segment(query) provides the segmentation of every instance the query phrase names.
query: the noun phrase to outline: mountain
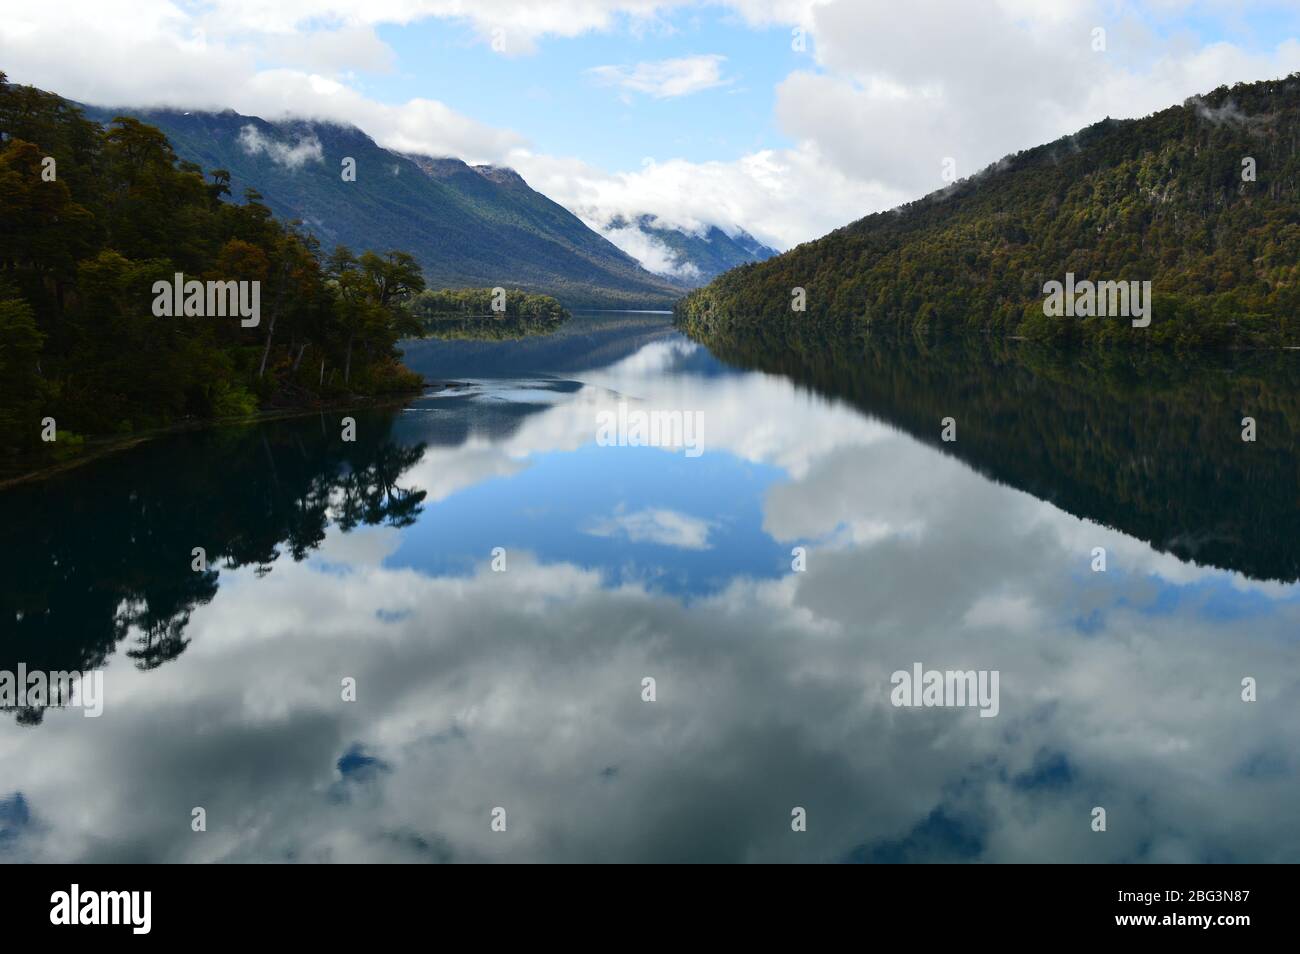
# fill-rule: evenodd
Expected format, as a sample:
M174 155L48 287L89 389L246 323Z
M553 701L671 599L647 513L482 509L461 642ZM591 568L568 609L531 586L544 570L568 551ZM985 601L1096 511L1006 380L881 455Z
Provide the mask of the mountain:
M668 226L654 215L644 214L631 219L620 215L614 217L601 229L601 233L652 271L665 276L685 288L696 288L739 265L766 260L778 254L777 250L763 244L743 229L731 234L714 225L707 226L701 231Z
M892 211L873 214L761 264L740 266L687 297L676 308L679 324L704 339L728 326L827 321L926 328L961 325L1036 338L1218 346L1275 346L1300 340L1300 73L1285 79L1226 87L1138 120L1104 120L1071 136L1007 157L977 175ZM1151 282L1152 320L1149 327L1134 327L1128 318L1046 317L1045 283L1066 283L1069 272L1076 282ZM806 292L806 314L794 310L800 287Z
M356 127L309 120L273 122L227 110L219 113L84 107L87 117L105 124L118 115L128 115L161 129L181 159L197 163L206 171L228 169L234 197L253 187L279 219L301 219L327 251L339 243L353 248L398 249L410 252L422 267L429 287L480 286L517 287L554 296L570 307L665 307L681 294L680 288L649 272L562 207L535 191L512 169L469 165L458 160L402 155L382 148ZM355 159L356 181L343 181L343 159Z

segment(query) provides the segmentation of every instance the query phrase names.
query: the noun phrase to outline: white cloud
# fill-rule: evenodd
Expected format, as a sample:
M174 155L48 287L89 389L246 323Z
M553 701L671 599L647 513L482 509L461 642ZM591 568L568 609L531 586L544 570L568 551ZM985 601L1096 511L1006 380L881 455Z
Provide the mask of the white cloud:
M632 542L645 542L691 550L710 549L709 536L712 525L709 521L672 510L659 508L650 508L632 512L618 512L608 517L594 521L584 528L584 532L590 535L602 537L622 537Z
M338 28L266 37L264 49L269 58L283 66L300 68L308 72L334 75L359 70L389 72L394 68L396 53L382 41L371 27L354 25Z
M638 171L606 172L577 159L543 155L519 148L505 160L521 172L532 186L564 205L599 230L615 215L630 219L652 212L663 226L698 233L711 224L733 233L742 227L763 242L783 249L820 235L873 209L890 207L907 198L905 194L872 181L849 176L827 161L814 141L790 149L757 151L730 161L695 162L679 159L646 162Z
M678 261L677 254L661 240L643 231L634 223L620 227L601 227L594 222L601 234L620 249L640 262L646 269L657 274L687 279L698 278L701 273L698 267L689 261Z
M297 169L309 161L318 162L323 161L323 146L314 135L304 136L292 145L262 135L254 125L248 124L241 128L238 140L242 148L250 155L267 154L273 162L291 169Z
M987 5L915 0L902 9L837 0L811 9L816 69L795 70L777 88L776 116L784 132L802 141L816 143L826 158L849 178L870 180L913 198L942 187L943 159L953 158L958 176L968 176L1009 153L1061 137L1106 117L1130 118L1143 116L1224 84L1278 77L1300 68L1300 42L1280 38L1272 51L1251 53L1225 42L1194 48L1185 37L1159 38L1135 15L1141 8L1083 0L1042 5L1012 0ZM1093 50L1093 28L1106 29L1106 51Z
M472 163L493 162L525 142L523 137L511 131L491 127L464 116L437 100L417 98L398 105L379 104L339 81L289 70L272 70L254 74L238 92L232 92L232 107L239 111L268 118L299 116L356 125L387 149L439 156L456 156Z
M726 58L715 53L650 62L641 62L632 67L607 65L590 68L587 72L599 83L649 95L656 98L675 98L708 89L730 84L732 80L722 77L722 66Z
M496 52L509 56L530 54L540 39L547 37L571 38L595 31L607 31L626 24L638 30L657 23L662 13L687 5L689 0L457 0L284 0L272 4L261 0L210 0L204 21L210 28L233 34L246 32L273 35L290 35L322 23L367 27L383 24L404 25L431 18L463 22L470 27L484 44L497 40Z
M69 9L70 4L28 7L20 18L0 19L0 61L12 82L29 83L93 105L221 110L227 108L273 120L293 116L354 124L388 148L460 157L472 162L492 162L526 141L517 133L478 122L433 99L418 97L396 105L378 103L354 87L351 71L387 68L393 53L364 23L407 22L415 16L402 2L367 6L366 17L342 4L297 2L266 9L261 4L219 1L205 14L188 13L170 3L148 0L126 3L107 0ZM320 30L294 26L307 22L343 22L345 26Z

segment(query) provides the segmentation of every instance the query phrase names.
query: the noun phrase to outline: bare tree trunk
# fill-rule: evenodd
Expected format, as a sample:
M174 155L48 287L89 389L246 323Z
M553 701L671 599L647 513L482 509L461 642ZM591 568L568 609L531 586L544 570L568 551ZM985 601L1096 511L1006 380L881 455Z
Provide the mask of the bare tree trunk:
M259 369L258 377L262 379L271 347L276 322L278 307L272 314L268 329L266 342Z
M322 355L320 366L320 375L319 380L318 387L323 387L323 383L325 364L325 359Z
M297 373L299 366L304 354L307 344L304 342L299 346L297 354L293 363L292 369L293 373Z
M278 282L267 335L267 339L258 374L259 379L263 376L273 337L276 322L285 292L285 286L290 267L287 261L282 266Z
M345 384L350 383L350 369L354 336L350 336L348 340L346 353L345 370L344 378Z

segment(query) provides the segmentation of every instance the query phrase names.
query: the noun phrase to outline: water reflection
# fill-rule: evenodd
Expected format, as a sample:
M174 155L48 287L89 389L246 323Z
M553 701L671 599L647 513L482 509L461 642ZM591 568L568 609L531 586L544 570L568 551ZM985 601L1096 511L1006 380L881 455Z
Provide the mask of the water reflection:
M984 474L1076 514L1118 528L1184 560L1236 570L1261 579L1300 580L1300 354L1293 352L1204 353L1061 351L979 335L930 339L872 335L859 329L826 329L805 322L780 328L741 329L705 339L713 353L742 366L778 372L820 393L844 400L960 458ZM958 441L940 444L940 421L950 415L958 421ZM1242 421L1248 415L1256 420L1258 441L1243 442Z
M410 526L419 514L425 492L398 485L402 473L422 457L422 446L395 443L389 434L395 411L361 414L357 441L343 442L340 414L274 422L255 428L231 428L191 433L148 445L43 483L20 486L1 497L9 545L0 550L0 669L12 671L20 660L33 669L54 671L97 668L125 641L124 656L140 669L153 669L176 657L190 644L186 631L193 612L216 597L220 573L249 565L264 576L284 553L297 562L321 544L331 523L344 533L362 525ZM20 710L19 721L40 722L41 709ZM204 549L208 569L195 571L195 547Z
M577 370L460 377L464 386L431 394L381 425L358 427L371 450L351 452L325 434L294 458L296 426L259 428L203 454L197 435L82 472L49 493L81 519L50 565L5 564L26 619L47 610L73 627L115 619L122 594L146 590L144 568L180 558L185 575L159 574L156 616L187 614L185 652L153 671L137 668L100 635L68 660L106 660L106 712L97 721L51 709L40 727L0 726L0 857L52 860L978 860L1295 861L1300 855L1296 800L1297 586L1256 577L1293 578L1294 547L1274 536L1255 562L1233 536L1254 533L1284 485L1226 519L1162 462L1115 476L1119 446L1159 430L1125 404L1062 398L1048 367L1029 376L999 365L1007 389L1036 387L1010 439L976 417L1001 408L995 388L956 377L957 354L890 363L864 343L858 376L811 349L779 375L727 367L701 346L664 332L618 360ZM621 401L703 412L705 454L594 446L596 413ZM1001 671L1000 713L890 706L889 675L912 665ZM1262 490L1286 468L1235 463L1202 422L1199 468ZM194 533L239 556L213 590L184 591ZM1185 561L1171 544L1199 512L1215 519L1210 552L1243 573ZM31 496L0 501L28 539L42 539ZM930 443L946 413L960 420L957 446ZM353 503L310 504L339 498L348 472L366 473ZM96 609L51 606L96 583ZM1054 483L1038 465L1065 463L1075 445L1077 471ZM1078 506L1118 490L1115 517ZM1259 702L1240 701L1242 676L1259 678ZM1169 421L1204 419L1151 397ZM207 808L208 832L189 831L190 809ZM1108 832L1090 831L1090 809L1107 807ZM808 832L790 831L792 807L808 809ZM807 571L791 572L793 547L807 548ZM1107 572L1090 571L1095 546L1108 550ZM507 809L507 832L491 832L490 812ZM740 365L766 361L712 343ZM49 648L33 634L12 658ZM341 701L343 679L356 679L357 702ZM656 679L657 701L641 701L644 677ZM1161 499L1143 476L1171 477ZM506 549L507 570L493 571L492 548ZM62 561L86 547L74 575ZM909 381L929 390L904 399Z

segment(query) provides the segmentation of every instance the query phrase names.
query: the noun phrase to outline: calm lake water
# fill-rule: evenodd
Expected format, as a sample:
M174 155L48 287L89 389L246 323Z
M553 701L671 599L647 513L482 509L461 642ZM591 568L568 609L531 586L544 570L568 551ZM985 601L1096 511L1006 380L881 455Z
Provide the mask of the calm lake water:
M407 360L427 377L460 382L396 410L356 413L356 441L342 441L341 413L173 436L39 484L0 492L0 670L103 670L103 715L34 706L0 714L0 861L1300 861L1300 587L1300 356L1065 356L994 341L932 342L770 330L696 344L658 315L579 315L559 334L508 343L420 342ZM996 717L975 706L895 707L891 675L922 669L997 672ZM701 451L598 443L598 420L625 408L697 415ZM1257 440L1242 441L1242 417L1256 418ZM206 549L208 571L192 570L193 547Z

